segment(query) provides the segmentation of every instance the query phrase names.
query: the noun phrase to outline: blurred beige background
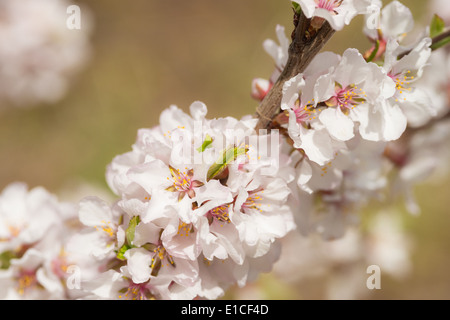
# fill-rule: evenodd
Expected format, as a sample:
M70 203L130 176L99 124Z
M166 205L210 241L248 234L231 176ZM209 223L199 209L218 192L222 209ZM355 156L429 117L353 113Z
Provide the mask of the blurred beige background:
M272 59L262 50L262 42L267 38L275 38L275 25L280 24L286 26L288 35L292 29L292 12L288 1L234 0L136 0L125 2L116 0L74 1L74 4L87 5L94 19L94 28L92 37L93 55L87 67L81 71L65 98L57 104L40 106L29 110L9 108L0 111L0 189L13 181L26 181L31 187L41 185L56 193L76 181L82 180L106 189L104 178L105 168L114 156L129 151L139 128L157 125L160 111L174 103L187 111L192 101L201 100L207 104L210 117L229 116L239 117L253 113L257 105L250 97L250 85L253 77L269 77L273 67ZM404 213L408 229L416 244L413 257L414 269L412 275L401 282L383 277L382 289L375 292L372 298L393 299L450 299L450 252L449 179L442 179L433 183L427 182L417 188L418 200L424 211L420 217L411 217ZM320 284L310 283L302 287L284 283L269 275L262 278L264 297L274 299L322 298ZM361 31L363 17L358 17L353 24L335 35L325 49L340 53L350 46L365 50L370 46ZM430 20L426 8L427 1L404 0L403 3L411 8L418 22L426 23ZM229 297L236 297L231 290Z

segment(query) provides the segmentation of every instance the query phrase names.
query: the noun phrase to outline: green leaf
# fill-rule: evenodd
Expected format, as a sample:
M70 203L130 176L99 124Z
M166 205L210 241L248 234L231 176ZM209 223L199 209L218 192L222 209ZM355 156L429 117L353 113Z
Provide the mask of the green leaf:
M138 224L139 224L140 220L139 216L134 216L130 221L127 229L126 230L126 239L128 244L131 246L135 236L135 229Z
M119 250L116 255L116 256L118 259L123 261L126 260L126 259L124 255L126 251L134 247L135 246L127 245L129 244L124 244Z
M380 42L378 39L375 44L375 46L370 55L367 59L367 63L368 62L374 61L373 60L376 56L378 52L380 46Z
M445 23L443 19L436 14L433 17L433 18L430 25L430 36L431 38L435 37L439 35L444 31L445 27Z
M0 270L3 269L7 269L9 268L11 259L17 258L13 251L6 251L0 254Z
M249 150L245 148L231 147L222 152L222 154L216 161L209 169L207 173L207 179L208 181L216 177L225 170L228 165L229 164L236 160L238 156L246 154L246 152Z
M301 11L301 6L297 3L296 2L292 2L293 7L296 13L299 14L300 14L302 10Z
M213 141L213 138L208 134L207 133L204 141L201 147L197 148L197 151L200 152L200 153L205 151L205 149L209 148Z

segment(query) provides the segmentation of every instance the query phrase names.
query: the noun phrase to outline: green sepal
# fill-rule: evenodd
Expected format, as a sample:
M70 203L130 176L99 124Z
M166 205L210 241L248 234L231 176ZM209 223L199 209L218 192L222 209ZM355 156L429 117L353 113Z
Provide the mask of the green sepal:
M117 252L116 257L120 260L125 261L126 259L124 255L126 251L132 248L134 248L134 246L126 244L124 244Z
M370 55L367 59L366 61L369 62L373 61L377 54L380 46L380 41L378 40L376 40L374 49L372 51Z
M432 38L437 36L444 32L445 27L445 23L443 19L439 16L436 14L435 14L432 19L430 26L430 37Z
M217 161L210 167L207 173L207 181L213 179L219 175L226 169L229 164L236 160L238 156L246 154L246 152L249 150L246 148L231 147L223 151L221 157L220 155Z
M10 265L10 261L15 258L16 258L16 256L13 251L6 251L0 254L0 269L8 269Z
M292 5L296 13L299 14L302 12L301 7L298 3L294 2L292 2Z
M206 151L204 150L210 147L211 147L212 141L213 143L213 138L208 134L207 133L205 139L200 147L196 149L199 153Z
M128 244L131 245L132 245L135 235L135 229L138 224L139 224L140 220L139 216L134 216L130 221L128 226L126 230L126 239Z

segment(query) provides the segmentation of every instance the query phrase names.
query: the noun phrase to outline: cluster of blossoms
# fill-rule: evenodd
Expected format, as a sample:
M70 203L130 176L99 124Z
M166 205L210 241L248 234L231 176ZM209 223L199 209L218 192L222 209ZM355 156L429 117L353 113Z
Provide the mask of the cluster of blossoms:
M396 0L382 8L379 0L294 0L295 17L304 17L309 23L308 36L313 37L326 24L339 31L357 15L366 15L365 33L374 45L365 54L350 48L341 55L329 52L318 53L303 71L284 81L278 111L270 124L271 131L257 130L259 119L254 117L207 119L207 107L201 102L192 103L189 115L174 105L161 113L158 127L139 130L131 151L115 157L107 167L106 180L115 197L111 202L90 195L75 205L61 203L41 187L28 191L24 184L9 185L0 196L0 293L4 298L101 299L217 299L232 285L243 286L261 273L270 271L280 256L284 238L296 228L303 237L318 233L327 241L349 236L348 227L358 223L358 212L373 199L385 199L387 190L406 196L408 210L418 212L411 193L413 183L429 174L450 156L450 149L444 147L450 132L445 118L449 105L446 93L450 80L448 72L436 77L430 64L435 60L448 65L446 53L433 52L433 42L427 30L410 44L404 44L405 34L414 28L409 9ZM279 45L271 40L264 41L264 48L274 58L276 67L269 80L254 79L251 96L262 102L280 80L292 54L283 27L277 26ZM356 236L349 242L358 252L347 255L333 245L320 245L324 253L316 262L326 266L345 260L344 264L386 259L371 243ZM295 246L296 251L317 251L315 246L305 240L304 245ZM73 279L69 270L83 271ZM392 266L408 264L406 258ZM373 252L369 259L363 252Z
M85 64L89 56L90 47L88 38L90 33L91 23L86 11L83 17L83 27L78 30L71 30L65 25L68 18L67 10L72 3L65 0L1 0L0 5L0 59L2 63L0 70L0 100L3 104L9 104L21 107L27 107L42 103L53 103L61 99L67 91L71 80Z
M54 289L36 275L43 262L50 263L48 272L59 272L65 277L57 279L63 287L70 277L66 267L77 266L81 272L77 290L66 290L48 298L123 299L191 299L196 298L217 299L232 284L243 286L262 272L268 272L279 257L281 248L278 241L295 228L292 212L287 203L290 192L288 185L295 175L288 156L272 161L281 153L283 146L280 136L274 133L257 136L254 127L257 120L250 117L239 120L230 117L211 120L205 118L207 110L203 103L196 102L191 105L191 116L174 106L161 113L160 126L150 129L141 129L131 152L116 157L108 167L107 180L111 188L120 197L111 204L97 197L86 197L77 205L51 210L49 206L64 206L55 203L34 205L34 189L27 194L24 185L18 191L14 184L4 191L4 200L0 199L0 215L14 222L6 221L7 233L1 239L7 246L2 252L8 292L17 292L7 298L47 298ZM49 225L42 225L26 218L22 219L14 215L21 197L33 199L22 211ZM23 252L31 252L40 246L45 253L50 250L50 256L30 265ZM28 225L40 230L39 235L21 246L16 243ZM20 277L11 272L25 272L34 278L23 284ZM14 219L22 221L25 226L15 226ZM54 238L47 228L54 230L60 238ZM42 216L47 210L55 216L48 217ZM52 197L42 189L37 189L47 197ZM14 199L16 203L9 203L7 199Z
M219 297L229 285L236 283L242 285L262 271L268 271L279 255L280 248L276 240L283 237L295 227L291 210L286 201L290 193L288 185L293 176L292 168L282 161L289 161L288 157L276 163L258 147L273 141L279 147L279 136L271 134L258 136L254 130L255 120L249 117L240 121L233 118L206 120L206 106L198 101L190 106L191 117L173 105L161 114L159 127L149 129L141 129L131 152L116 157L108 167L107 180L112 190L120 197L111 207L98 198L84 199L80 205L80 220L92 230L85 236L90 237L92 253L107 265L114 265L100 280L97 287L91 281L92 293L101 298L124 298L191 299L197 297L212 299ZM113 289L104 291L106 284ZM282 150L272 150L276 155Z
M349 213L356 212L369 200L382 197L389 184L388 173L399 174L399 181L393 183L392 188L409 192L413 181L418 182L423 176L406 168L398 173L393 168L398 168L399 162L390 155L400 157L397 143L406 131L424 127L432 120L443 117L448 111L448 100L436 91L448 83L448 74L431 70L432 59L439 59L438 52L432 53L430 37L423 35L407 46L402 43L406 33L413 29L412 15L408 8L397 1L393 1L381 10L375 11L377 24L375 29L369 29L370 23L365 24L365 33L376 45L363 55L355 49L347 49L341 56L330 52L324 52L317 55L304 71L284 83L281 104L282 111L274 120L271 126L285 129L287 138L292 146L292 161L295 165L298 194L297 203L304 208L295 212L299 229L306 234L312 231L318 231L328 239L340 238L344 233L347 225L357 222L359 216ZM256 79L252 88L253 96L262 101L279 76L285 65L288 57L288 40L281 25L276 27L280 45L269 39L264 44L264 48L274 59L277 68L270 80ZM312 11L314 16L324 17L333 27L339 14L333 7L341 8L342 1L298 1L305 14ZM405 161L413 162L413 155L403 153L401 167L406 166ZM449 127L443 122L441 129L442 145ZM410 211L418 211L414 204L408 203ZM311 6L316 3L315 11L307 9L307 2ZM428 153L432 159L439 159L435 153ZM401 178L407 175L406 170L415 177ZM310 203L310 210L305 210L305 203ZM437 62L433 68L442 68ZM417 162L423 165L422 156ZM365 21L374 18L370 14ZM436 148L436 144L430 144L430 148ZM428 83L427 77L435 79ZM317 206L317 197L321 200Z
M69 255L68 245L71 235L79 232L76 205L69 203L59 202L57 198L41 187L37 187L31 190L23 183L12 183L4 189L0 196L0 299L67 299L76 297L76 290L68 290L66 283L73 269L70 268L75 258L78 264L83 259L74 252Z

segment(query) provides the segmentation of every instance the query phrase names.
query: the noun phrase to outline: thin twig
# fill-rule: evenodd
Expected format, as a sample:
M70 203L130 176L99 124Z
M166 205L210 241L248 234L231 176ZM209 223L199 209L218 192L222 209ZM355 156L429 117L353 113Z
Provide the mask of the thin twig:
M312 35L311 32L311 19L309 19L301 12L299 18L297 15L295 20L296 26L292 38L292 43L290 43L288 60L281 74L273 86L257 109L256 116L259 120L256 129L268 129L273 119L279 114L282 97L282 90L285 82L298 74L303 72L312 60L319 52L335 32L328 22L324 21L323 26Z

